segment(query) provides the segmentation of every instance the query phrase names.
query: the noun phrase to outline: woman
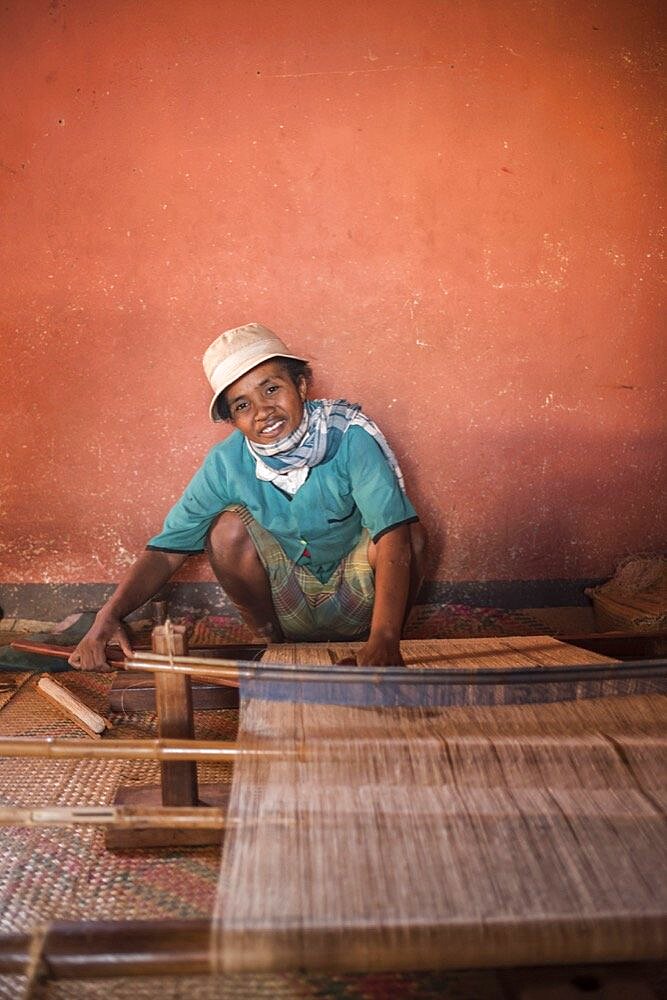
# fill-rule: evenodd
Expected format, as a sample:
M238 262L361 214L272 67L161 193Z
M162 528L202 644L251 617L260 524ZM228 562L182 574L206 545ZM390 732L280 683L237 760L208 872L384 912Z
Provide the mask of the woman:
M213 421L228 420L236 431L213 448L156 535L96 617L94 624L68 660L75 669L108 669L105 644L116 640L127 656L132 653L123 618L151 598L191 554L206 552L218 581L250 627L270 642L363 639L355 660L361 665L389 665L402 663L399 645L402 627L423 578L425 535L405 490L397 461L379 429L357 407L343 401L307 400L312 374L306 360L290 354L285 344L267 328L253 323L224 332L207 350L202 363L214 393L209 412Z

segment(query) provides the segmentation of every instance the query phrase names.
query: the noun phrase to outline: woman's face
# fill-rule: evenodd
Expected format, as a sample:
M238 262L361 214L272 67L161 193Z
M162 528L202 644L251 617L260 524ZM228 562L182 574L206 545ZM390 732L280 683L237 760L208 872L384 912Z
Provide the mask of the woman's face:
M259 365L233 383L226 391L226 399L233 424L253 443L270 444L280 440L294 431L301 422L303 414L303 404L306 398L306 380L300 377L298 387L294 384L279 360L272 359Z

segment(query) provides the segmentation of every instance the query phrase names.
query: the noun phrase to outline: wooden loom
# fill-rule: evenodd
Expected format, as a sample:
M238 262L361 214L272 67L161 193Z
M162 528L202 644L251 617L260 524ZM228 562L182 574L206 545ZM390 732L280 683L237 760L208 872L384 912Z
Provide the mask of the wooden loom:
M161 927L162 945L150 944L150 928L99 927L103 946L123 954L123 934L142 932L143 959L133 947L127 970L154 971L176 961L181 969L323 969L426 968L659 958L665 956L667 900L656 884L664 858L658 755L666 748L656 720L664 703L665 662L623 665L543 637L403 643L404 656L415 668L408 698L399 690L394 707L371 707L375 694L406 679L401 672L371 670L362 685L359 672L330 666L350 646L314 645L274 647L266 652L266 666L143 655L127 665L184 686L186 698L174 700L180 721L192 722L192 710L184 712L190 675L242 684L242 718L237 747L216 747L236 757L228 811L197 808L191 782L178 777L184 798L170 805L216 830L227 828L218 903L213 926ZM179 728L150 750L192 778L193 760L217 748L197 745ZM81 937L74 928L54 927L42 946L51 968L70 976ZM361 705L331 705L331 687L338 683L361 689ZM0 952L0 969L19 961L22 946L18 936ZM84 744L50 742L52 755L84 753ZM132 809L120 809L106 821L133 826ZM293 686L282 701L263 682L286 686L285 674ZM0 744L1 753L19 751L19 740ZM624 735L624 725L635 717L639 734ZM149 806L138 822L159 822ZM432 694L439 688L448 693L434 709ZM307 694L325 678L326 684L312 701ZM116 744L119 757L141 751ZM345 884L336 890L328 871ZM175 951L165 955L164 935Z

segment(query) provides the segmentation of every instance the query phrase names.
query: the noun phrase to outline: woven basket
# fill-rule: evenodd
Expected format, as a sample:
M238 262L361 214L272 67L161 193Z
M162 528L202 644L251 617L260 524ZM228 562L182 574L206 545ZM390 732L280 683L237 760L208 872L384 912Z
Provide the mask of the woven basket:
M613 578L602 585L586 589L585 593L592 599L597 627L601 631L626 630L649 632L657 631L667 628L667 557L641 557L633 556L625 560L619 565Z

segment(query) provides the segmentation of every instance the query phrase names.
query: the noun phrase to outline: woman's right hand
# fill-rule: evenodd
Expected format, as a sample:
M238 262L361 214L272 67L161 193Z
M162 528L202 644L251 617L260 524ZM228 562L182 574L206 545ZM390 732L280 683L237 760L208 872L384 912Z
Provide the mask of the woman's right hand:
M106 647L108 643L117 643L126 657L131 657L133 652L131 644L129 631L123 622L116 618L108 617L99 622L96 620L90 630L78 644L68 660L69 665L77 670L105 672L115 669L114 662L107 659Z

